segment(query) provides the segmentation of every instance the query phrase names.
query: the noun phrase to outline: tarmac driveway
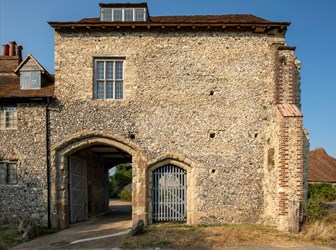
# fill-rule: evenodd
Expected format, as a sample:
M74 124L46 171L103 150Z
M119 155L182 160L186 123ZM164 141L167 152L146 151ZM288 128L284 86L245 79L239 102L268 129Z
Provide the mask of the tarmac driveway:
M74 224L69 228L59 232L45 236L36 239L16 246L12 249L73 249L93 248L91 249L100 248L115 248L120 247L122 240L125 235L111 237L72 244L69 243L79 240L95 237L104 236L126 231L130 229L132 225L131 216L131 202L128 202L112 200L110 203L109 210L105 213L92 217L87 221L75 224Z

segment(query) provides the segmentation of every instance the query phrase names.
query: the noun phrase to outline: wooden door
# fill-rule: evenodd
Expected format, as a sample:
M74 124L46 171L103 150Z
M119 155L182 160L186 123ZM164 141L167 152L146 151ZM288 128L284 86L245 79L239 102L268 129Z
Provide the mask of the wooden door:
M69 159L69 166L70 184L70 188L69 192L70 196L70 223L75 223L81 221L86 220L88 216L87 199L87 168L86 161L72 155Z

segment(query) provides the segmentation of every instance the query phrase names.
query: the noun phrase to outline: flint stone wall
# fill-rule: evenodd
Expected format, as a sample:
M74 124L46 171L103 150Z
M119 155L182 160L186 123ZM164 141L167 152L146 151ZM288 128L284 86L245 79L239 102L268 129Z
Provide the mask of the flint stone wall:
M55 87L60 111L52 112L51 141L52 146L79 131L109 131L127 138L132 134L136 135L133 140L143 151L149 162L170 153L181 154L195 163L192 173L194 178L194 190L189 190L193 195L193 222L205 224L214 223L256 223L277 224L277 213L267 212L268 206L265 199L273 199L274 190L265 189L273 182L273 178L265 178L267 162L268 143L274 143L275 149L278 144L278 140L268 140L269 131L275 126L276 109L274 107L274 52L273 43L285 43L282 35L255 34L248 32L135 32L124 31L119 32L87 32L77 33L55 32ZM93 100L93 59L97 56L124 56L125 100Z
M38 224L46 226L48 221L47 212L47 181L46 158L46 125L45 121L46 113L46 109L45 105L33 104L18 104L17 109L17 129L0 130L0 160L17 162L18 183L14 185L0 185L0 225L18 226L20 221L32 219Z

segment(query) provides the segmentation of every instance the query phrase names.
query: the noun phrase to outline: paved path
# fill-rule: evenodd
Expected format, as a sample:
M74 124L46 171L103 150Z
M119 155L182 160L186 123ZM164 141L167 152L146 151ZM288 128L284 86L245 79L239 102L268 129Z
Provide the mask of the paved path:
M103 247L109 249L119 247L121 246L124 235L95 240L74 244L69 244L71 242L85 238L109 235L126 231L131 228L132 223L131 218L131 202L115 201L114 200L110 202L109 211L103 214L91 218L87 221L73 225L69 228L59 232L45 236L36 239L16 246L11 249L36 249L41 250L48 249L95 249Z

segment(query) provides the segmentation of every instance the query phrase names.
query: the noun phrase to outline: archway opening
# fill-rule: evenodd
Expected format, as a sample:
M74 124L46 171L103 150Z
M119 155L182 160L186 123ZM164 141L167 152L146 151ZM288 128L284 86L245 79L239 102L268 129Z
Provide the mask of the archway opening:
M153 213L152 217L154 222L163 222L172 221L187 222L187 171L179 167L172 164L167 164L155 169L152 173L152 209Z
M71 224L86 220L91 217L96 215L103 216L106 221L111 219L111 221L132 220L132 206L131 202L132 186L132 156L128 153L116 147L110 145L100 144L94 144L80 149L67 155L69 179L68 192L69 196L69 223ZM120 201L125 198L128 197L128 201Z

